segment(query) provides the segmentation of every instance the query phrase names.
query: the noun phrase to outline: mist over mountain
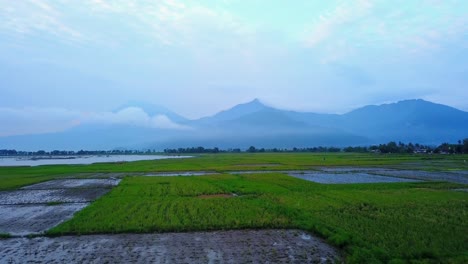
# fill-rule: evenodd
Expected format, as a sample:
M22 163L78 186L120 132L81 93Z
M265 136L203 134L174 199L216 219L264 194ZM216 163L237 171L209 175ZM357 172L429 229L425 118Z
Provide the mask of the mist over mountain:
M0 137L0 148L11 148L28 150L79 149L146 148L161 150L165 148L191 147L195 146L229 148L246 148L253 146L267 148L290 148L295 147L372 145L392 141L410 142L436 145L445 142L454 142L468 136L468 113L451 107L422 100L407 100L389 104L366 106L341 115L335 114L322 114L282 110L263 104L260 100L256 99L251 102L240 104L214 115L194 120L187 119L163 107L140 102L131 102L116 109L110 115L114 121L110 122L99 122L100 118L92 123L82 124L62 132L31 135ZM137 113L139 120L134 122L128 113Z

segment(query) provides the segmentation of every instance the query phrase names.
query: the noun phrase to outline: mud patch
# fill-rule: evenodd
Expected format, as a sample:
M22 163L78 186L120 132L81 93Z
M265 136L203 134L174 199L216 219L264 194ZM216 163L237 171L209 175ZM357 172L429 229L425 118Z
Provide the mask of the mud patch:
M0 205L0 233L8 233L14 236L22 236L30 234L38 234L72 217L74 213L82 209L88 205L87 203L82 203L78 204L61 204L52 206L42 205Z
M28 190L6 191L0 192L0 205L15 205L30 204L53 203L57 202L68 203L80 203L89 202L94 200L108 192L111 189L97 188L92 189L62 189L40 190Z
M74 214L85 207L92 201L109 192L111 188L119 183L120 179L113 178L109 179L70 179L54 180L27 186L15 191L4 191L0 192L0 233L9 234L15 236L23 236L31 234L40 234L66 220L70 219Z
M407 170L378 170L375 172L382 175L386 175L396 177L402 177L422 180L437 181L445 181L464 184L468 184L468 175L464 173L454 172L429 172L425 171Z
M67 179L63 180L55 180L49 181L27 186L20 189L27 190L53 189L83 188L111 188L117 185L120 181L120 179Z
M419 180L401 178L369 174L367 173L360 173L356 172L350 173L334 173L312 172L303 172L299 173L288 173L288 175L298 178L319 183L330 184L340 184L363 183L380 183L403 182L416 182Z
M232 231L182 233L148 234L97 235L81 236L69 236L53 238L16 238L0 240L0 263L6 263L10 261L15 263L36 262L59 263L182 263L318 263L333 262L341 257L339 252L321 240L311 235L298 230L238 230Z

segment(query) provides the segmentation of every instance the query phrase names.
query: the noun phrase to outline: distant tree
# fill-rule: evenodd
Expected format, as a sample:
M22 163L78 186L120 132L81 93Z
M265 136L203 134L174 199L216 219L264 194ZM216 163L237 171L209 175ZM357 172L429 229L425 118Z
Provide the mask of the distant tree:
M254 146L250 146L247 150L247 152L251 152L252 153L256 152L256 148Z
M463 153L468 154L468 138L464 138L466 139L463 139Z

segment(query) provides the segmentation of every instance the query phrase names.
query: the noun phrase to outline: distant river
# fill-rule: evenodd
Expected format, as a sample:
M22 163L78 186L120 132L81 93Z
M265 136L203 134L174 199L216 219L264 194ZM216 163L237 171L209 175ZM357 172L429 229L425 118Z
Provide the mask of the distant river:
M119 162L126 162L146 160L171 159L178 158L190 158L190 156L175 156L153 155L98 155L96 156L92 155L87 156L46 156L24 157L0 157L0 166L29 166L52 165L86 164L100 163Z

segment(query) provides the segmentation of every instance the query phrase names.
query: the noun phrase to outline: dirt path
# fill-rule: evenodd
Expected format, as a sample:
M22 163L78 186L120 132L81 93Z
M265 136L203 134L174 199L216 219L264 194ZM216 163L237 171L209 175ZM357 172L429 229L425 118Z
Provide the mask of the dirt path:
M40 237L31 239L25 238L16 238L0 240L0 263L24 263L28 262L67 263L323 263L332 262L340 257L337 250L328 245L323 241L302 231L296 230L239 230L232 231L150 234L93 235L83 236L68 236L53 238Z

